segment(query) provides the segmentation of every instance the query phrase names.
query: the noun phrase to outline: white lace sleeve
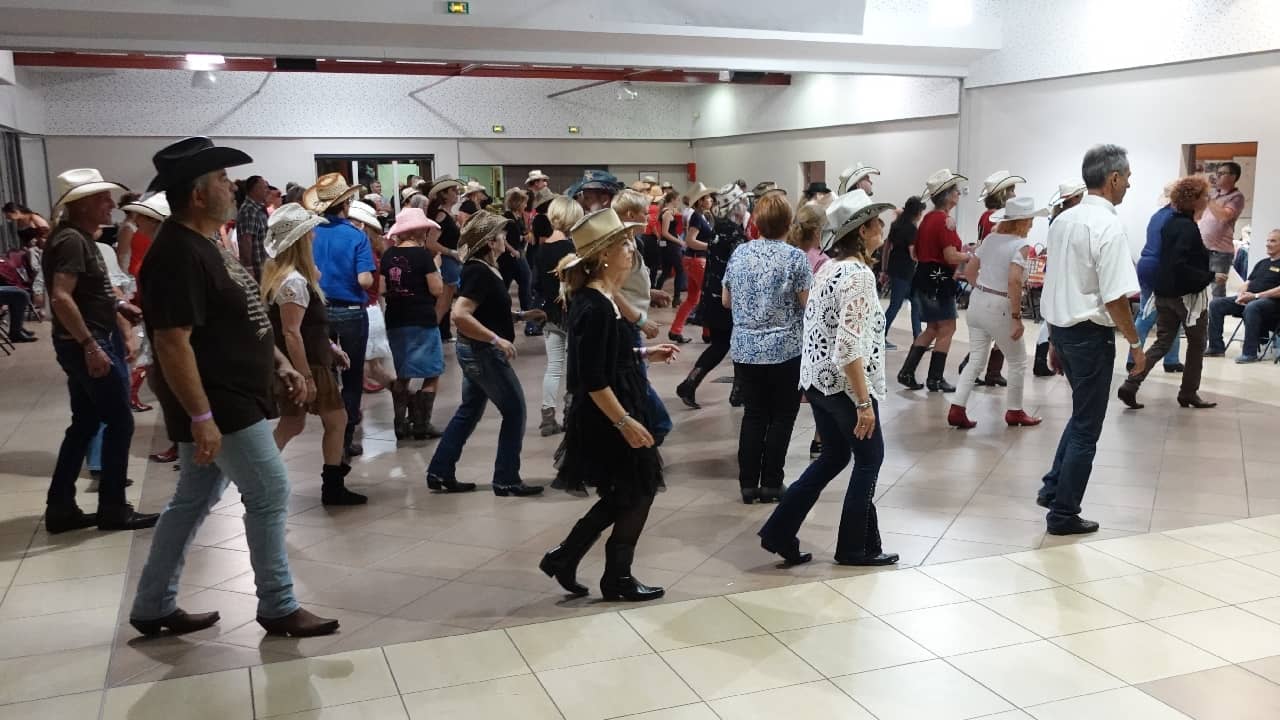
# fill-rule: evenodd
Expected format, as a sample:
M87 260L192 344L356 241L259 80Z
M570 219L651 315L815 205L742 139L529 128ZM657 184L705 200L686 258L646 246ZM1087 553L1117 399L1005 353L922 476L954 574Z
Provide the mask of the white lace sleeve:
M863 359L865 366L872 357L874 338L874 328L872 303L878 303L873 274L865 271L855 271L839 282L839 325L837 329L833 359L836 367L842 369L859 359Z
M292 303L306 308L310 301L310 293L306 280L299 274L294 273L289 275L282 283L274 298L276 304Z

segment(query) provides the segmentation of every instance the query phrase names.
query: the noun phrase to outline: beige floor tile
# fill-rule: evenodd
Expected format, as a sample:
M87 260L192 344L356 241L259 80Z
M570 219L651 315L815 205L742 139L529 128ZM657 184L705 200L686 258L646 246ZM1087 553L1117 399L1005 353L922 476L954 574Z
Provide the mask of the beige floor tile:
M12 658L108 644L112 642L116 628L117 608L108 606L91 609L5 620L0 622L0 658Z
M1093 549L1101 551L1147 570L1160 570L1222 559L1221 556L1164 535L1139 535L1130 537L1098 541L1090 545Z
M303 549L296 555L300 558L357 567L368 567L419 544L418 539L364 532L345 532Z
M1043 519L1029 520L966 515L963 511L944 535L944 539L959 540L1033 548L1039 546L1045 534L1045 526Z
M342 633L340 639L325 650L330 653L378 647L470 633L475 632L469 629L436 623L416 621L392 617L382 617L355 631Z
M511 718L534 720L560 720L562 716L534 675L524 675L459 686L443 688L403 695L403 701L409 712L410 720L505 720Z
M924 662L837 678L833 682L881 720L960 720L980 717L1008 710L1013 706L942 660Z
M333 654L332 648L342 637L342 632L356 632L377 620L378 616L340 608L335 608L308 603L307 608L319 616L339 620L341 630L337 634L306 638L292 638L270 635L256 622L247 623L236 629L222 632L217 638L218 643L277 653L306 657Z
M822 718L826 720L874 720L873 716L827 680L716 700L709 703L721 720L773 720L780 717Z
M1002 555L1025 551L1028 547L977 542L947 538L942 538L937 543L924 562L924 566L929 566Z
M1073 544L1008 555L1008 559L1060 583L1073 584L1145 572L1143 569L1098 551L1087 545Z
M527 608L553 597L539 593L469 584L455 581L396 611L395 616L407 619L448 624L480 630L487 629Z
M453 580L479 567L502 554L501 550L430 541L426 541L397 554L382 560L372 565L373 569Z
M692 704L700 699L661 657L647 655L600 663L583 668L577 667L538 673L538 678L566 720L599 720Z
M991 715L984 715L979 720L1035 720L1032 716L1021 710L1013 710Z
M1234 521L1239 525L1251 529L1263 532L1273 536L1280 537L1280 514L1275 514Z
M594 663L652 653L650 646L616 613L601 613L582 617L510 628L506 631L525 660L534 671L541 671Z
M298 599L303 602L379 615L389 614L448 583L444 579L366 569L359 569L318 590L309 589L298 593Z
M0 682L0 705L101 689L104 685L110 654L110 645L102 645L97 647L11 659L0 661L0 678L4 678L4 682Z
M775 633L783 631L867 617L868 613L826 584L814 582L729 596L727 599L767 630Z
M1055 587L1059 584L1004 557L991 557L933 566L922 568L921 572L971 598L975 599Z
M1228 666L1222 668L1170 678L1142 685L1139 689L1196 720L1273 720L1280 715L1280 686L1238 667Z
M1271 552L1258 555L1247 556L1238 558L1238 561L1250 566L1266 571L1270 573L1280 575L1280 552Z
M1167 531L1163 534L1226 557L1238 557L1280 551L1280 538L1236 523L1221 523Z
M1241 666L1274 682L1280 685L1280 655L1276 655L1268 658L1242 663Z
M129 546L113 546L105 548L75 552L50 554L27 558L23 560L13 580L14 585L22 585L98 576L119 574L125 571L129 556Z
M853 601L860 606L877 615L920 609L965 601L966 597L917 569L880 571L856 577L827 581L828 585Z
M397 695L396 685L381 649L370 649L319 657L302 659L252 668L254 708L260 718Z
M983 605L1045 638L1132 623L1134 619L1070 588L1060 587L992 598L980 601Z
M940 656L954 655L1038 640L1034 634L977 603L968 602L882 616L882 619L928 650Z
M307 711L277 717L273 720L409 720L402 698L396 696Z
M11 587L0 607L0 619L7 619L90 609L102 607L115 607L119 605L124 588L125 574L118 574Z
M1220 607L1222 602L1157 574L1146 573L1084 583L1072 586L1078 591L1140 620L1145 620Z
M1160 574L1230 604L1244 603L1280 596L1280 577L1234 560L1224 560L1161 571Z
M709 598L644 607L622 611L620 615L658 652L766 634L765 630L748 616L723 597Z
M933 659L935 656L878 618L864 618L844 622L776 633L776 637L825 676L833 677Z
M1238 663L1261 659L1275 655L1280 647L1280 625L1238 608L1226 607L1151 621L1153 625L1188 642L1234 663Z
M0 706L0 720L69 720L83 718L97 718L101 707L103 692L95 691Z
M254 711L248 671L241 669L164 681L124 686L107 691L101 720L165 720L180 716L186 720L223 720L227 718L250 718Z
M1229 522L1244 517L1245 513L1222 514L1174 511L1175 510L1155 510L1151 513L1149 532L1161 532Z
M822 677L811 667L775 638L767 636L742 639L663 652L662 657L705 701L817 680Z
M407 693L490 680L529 673L529 668L504 630L495 630L386 646L384 650L399 689L403 693Z
M1024 707L1122 687L1123 682L1046 641L989 650L951 658L951 662L962 671L1020 707Z
M719 720L717 714L707 705L703 703L695 704L627 716L627 720Z
M1143 720L1190 720L1187 716L1135 688L1122 688L1033 707L1028 710L1038 720L1076 720L1083 717L1092 720L1132 720L1136 718Z
M1145 623L1138 623L1055 638L1052 642L1132 685L1218 667L1227 664L1224 660Z

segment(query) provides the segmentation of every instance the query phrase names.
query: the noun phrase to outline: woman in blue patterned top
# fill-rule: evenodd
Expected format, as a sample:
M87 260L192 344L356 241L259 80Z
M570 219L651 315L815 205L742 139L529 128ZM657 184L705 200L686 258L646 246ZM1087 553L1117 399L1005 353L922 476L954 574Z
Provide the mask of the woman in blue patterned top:
M785 458L800 403L799 379L804 310L813 276L805 253L783 241L792 220L792 211L781 194L768 194L757 203L753 219L762 237L740 246L731 256L723 282L723 303L732 310L734 328L729 346L745 409L741 429L738 459L740 488L743 502L775 502L782 496Z

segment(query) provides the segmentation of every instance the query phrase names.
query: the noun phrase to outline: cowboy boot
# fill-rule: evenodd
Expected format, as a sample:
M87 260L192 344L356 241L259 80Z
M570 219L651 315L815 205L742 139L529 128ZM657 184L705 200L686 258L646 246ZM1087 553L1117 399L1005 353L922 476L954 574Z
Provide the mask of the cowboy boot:
M945 369L946 361L948 354L936 351L931 354L931 360L926 383L927 387L930 392L939 392L948 393L955 392L956 388L945 380L943 376Z
M1048 364L1048 358L1050 346L1048 342L1037 344L1035 355L1033 374L1037 377L1049 377L1054 375L1054 373Z
M407 389L402 389L394 386L392 390L393 412L393 424L395 435L397 441L406 440L412 435L412 429L408 415L410 399Z
M366 496L353 492L345 487L345 478L351 469L350 465L326 465L322 465L322 504L326 506L345 506L366 504L368 500Z
M413 425L413 437L418 440L440 438L443 434L431 424L430 420L436 396L435 392L420 390L414 396L412 405Z
M967 417L966 408L963 406L952 404L950 407L947 419L948 425L961 429L972 429L978 424Z
M543 437L549 437L558 434L563 431L562 426L556 421L555 407L549 408L541 408L541 414L540 435Z
M597 540L602 531L588 524L585 518L578 521L562 543L545 554L539 565L539 569L549 577L554 578L566 591L575 596L586 596L589 592L588 588L576 580L576 573L579 563Z
M731 388L729 399L731 407L738 408L743 406L743 403L741 391L741 385L737 376L735 375Z
M925 387L916 381L916 370L927 349L926 347L916 345L912 345L902 367L897 376L897 381L902 385L911 390L918 390Z
M654 600L662 597L666 593L663 588L646 586L635 578L631 573L631 565L634 557L635 547L628 545L617 545L606 543L606 565L600 584L602 595L606 601L624 600L634 602Z
M1004 362L1004 353L997 347L993 347L991 351L985 373L983 384L987 386L1002 387L1007 387L1008 382L1001 374Z
M690 371L685 380L680 383L676 389L677 396L689 409L701 409L695 398L696 390L707 375L708 371L695 365Z
M153 409L151 405L142 403L139 397L140 389L148 374L148 368L145 366L134 367L131 373L131 407L134 412L145 412Z

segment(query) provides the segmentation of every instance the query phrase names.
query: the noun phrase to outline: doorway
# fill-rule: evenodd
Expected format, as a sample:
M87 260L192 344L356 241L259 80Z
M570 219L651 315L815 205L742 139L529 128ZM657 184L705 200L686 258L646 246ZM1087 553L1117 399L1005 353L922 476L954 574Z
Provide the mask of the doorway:
M478 182L487 189L493 201L501 204L505 189L502 166L476 165L459 165L459 179L465 182L471 180Z
M1233 240L1237 249L1237 260L1233 265L1242 282L1245 278L1255 259L1266 253L1261 249L1265 239L1265 232L1255 252L1252 247L1251 231L1258 143L1253 141L1240 142L1187 144L1183 146L1182 168L1185 175L1197 174L1206 176L1212 185L1216 185L1219 168L1226 163L1233 162L1239 165L1241 173L1235 186L1244 194L1245 204L1235 223ZM1229 285L1235 285L1233 278Z
M434 177L434 159L433 155L413 156L391 155L364 155L360 156L338 155L314 155L317 176L336 172L340 174L350 183L364 186L369 193L376 183L380 185L382 198L397 214L400 208L400 188L411 175L428 181Z
M826 161L806 161L801 163L801 181L800 185L801 193L808 188L811 183L826 183Z

